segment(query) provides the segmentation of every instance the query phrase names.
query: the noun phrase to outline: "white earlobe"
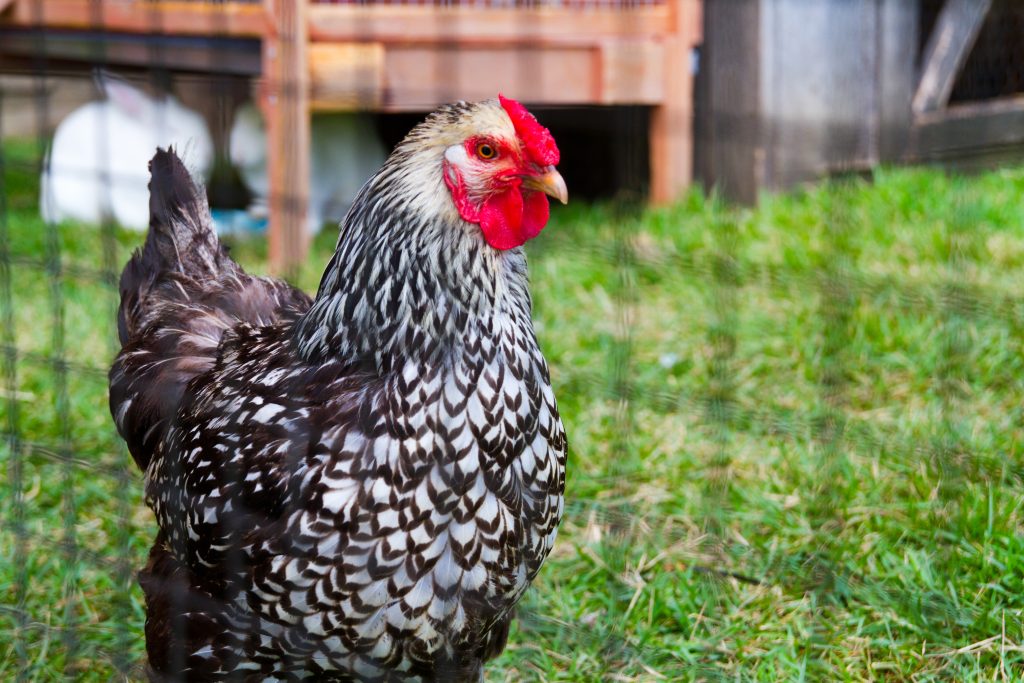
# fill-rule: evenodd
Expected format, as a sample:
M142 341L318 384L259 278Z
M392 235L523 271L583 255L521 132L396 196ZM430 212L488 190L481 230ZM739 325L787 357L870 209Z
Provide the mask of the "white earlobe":
M464 145L460 144L448 147L445 152L445 159L454 166L461 167L466 166L469 159Z

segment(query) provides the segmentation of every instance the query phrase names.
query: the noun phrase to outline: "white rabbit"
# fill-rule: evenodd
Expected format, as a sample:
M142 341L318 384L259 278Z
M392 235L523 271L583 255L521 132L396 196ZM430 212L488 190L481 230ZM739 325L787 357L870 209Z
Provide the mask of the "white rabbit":
M214 148L208 127L200 114L184 106L170 94L156 100L121 79L100 71L95 78L107 99L87 103L73 111L57 126L40 182L40 211L45 221L52 223L67 219L98 223L111 218L124 227L142 231L148 227L148 163L158 147L175 146L186 161L191 171L205 180L212 164Z
M360 188L384 162L386 153L370 118L361 113L315 114L311 120L310 197L306 223L309 234L318 234L325 222L338 223L344 216ZM268 194L267 141L262 115L254 104L245 104L237 111L229 138L229 156L257 203L266 204Z

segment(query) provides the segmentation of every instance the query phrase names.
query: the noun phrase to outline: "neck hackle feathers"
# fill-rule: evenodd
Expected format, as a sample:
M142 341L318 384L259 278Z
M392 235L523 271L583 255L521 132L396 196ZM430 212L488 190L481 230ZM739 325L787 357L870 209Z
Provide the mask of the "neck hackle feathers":
M395 353L440 353L463 337L467 327L506 304L529 311L525 261L515 249L541 232L550 215L546 193L528 188L523 177L551 171L560 154L552 136L520 103L501 96L496 100L445 105L411 131L358 196L342 226L337 251L322 280L316 302L298 328L300 347L307 358L324 355L372 358L378 369L389 365ZM476 140L487 140L502 150L493 162L469 157ZM402 314L402 325L394 324L396 312Z

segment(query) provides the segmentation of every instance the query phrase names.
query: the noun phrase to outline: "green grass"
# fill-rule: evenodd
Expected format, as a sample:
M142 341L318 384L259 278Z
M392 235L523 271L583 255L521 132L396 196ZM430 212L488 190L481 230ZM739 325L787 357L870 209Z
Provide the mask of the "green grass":
M488 668L488 681L1018 680L1024 676L1024 455L1021 451L1024 357L1024 168L962 179L927 170L879 170L871 182L844 182L765 200L758 210L731 209L693 193L671 209L637 212L614 206L573 206L558 212L530 251L537 324L570 440L567 515L555 550L526 600L506 653ZM107 680L141 658L143 609L131 574L142 565L155 524L141 500L141 480L116 438L106 407L105 372L114 351L116 289L109 275L117 271L140 236L65 224L54 238L35 215L34 146L6 145L7 247L15 265L0 274L0 309L8 351L0 397L0 431L10 434L0 451L0 678ZM321 236L299 281L312 289L332 247L333 235ZM236 253L247 268L265 270L261 244L237 244ZM51 362L55 355L71 361L64 373Z

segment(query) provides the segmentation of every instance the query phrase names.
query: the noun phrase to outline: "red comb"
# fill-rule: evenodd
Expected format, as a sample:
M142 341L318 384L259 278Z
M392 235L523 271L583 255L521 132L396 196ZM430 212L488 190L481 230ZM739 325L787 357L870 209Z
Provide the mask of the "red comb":
M498 94L499 101L512 121L515 131L524 144L531 161L541 166L558 165L560 154L553 137L548 129L540 125L536 119L523 105L516 101Z

